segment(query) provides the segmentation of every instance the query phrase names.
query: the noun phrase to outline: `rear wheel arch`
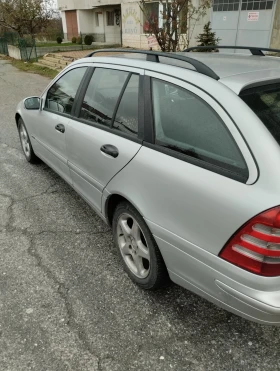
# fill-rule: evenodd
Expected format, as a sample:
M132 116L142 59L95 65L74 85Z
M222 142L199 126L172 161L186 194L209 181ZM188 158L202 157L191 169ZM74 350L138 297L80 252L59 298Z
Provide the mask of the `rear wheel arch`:
M19 121L19 120L21 117L22 116L18 113L16 113L15 118L17 127L18 127Z
M137 206L127 198L119 194L111 194L107 199L105 205L105 216L108 223L111 228L113 225L113 219L115 211L118 205L123 202L126 202L133 206L143 218L145 217L143 215ZM148 225L147 226L151 233L152 233L149 226ZM147 224L145 218L144 221ZM161 250L160 248L159 246L159 250Z
M115 210L119 203L123 202L127 202L130 203L143 217L143 215L140 211L135 204L125 197L119 194L111 194L107 199L105 205L105 212L106 218L110 226L112 226L113 217Z

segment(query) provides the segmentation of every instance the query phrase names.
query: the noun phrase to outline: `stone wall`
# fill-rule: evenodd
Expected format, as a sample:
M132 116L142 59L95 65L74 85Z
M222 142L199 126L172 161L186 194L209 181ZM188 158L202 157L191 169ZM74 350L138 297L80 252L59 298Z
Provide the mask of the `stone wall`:
M11 45L8 45L8 50L9 56L15 59L21 60L21 56L20 49L15 46Z
M94 42L105 42L105 34L103 33L92 33L92 34L94 38Z

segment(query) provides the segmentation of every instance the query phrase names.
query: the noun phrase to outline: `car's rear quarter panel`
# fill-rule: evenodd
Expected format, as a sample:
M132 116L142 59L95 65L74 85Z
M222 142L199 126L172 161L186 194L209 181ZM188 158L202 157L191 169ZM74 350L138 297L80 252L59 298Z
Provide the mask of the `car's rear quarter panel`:
M270 192L258 182L253 185L248 185L179 160L143 146L135 157L108 185L105 195L117 193L128 199L138 209L145 219L157 242L173 281L199 294L212 302L247 318L269 323L280 323L280 277L260 277L237 267L221 259L218 255L224 245L234 232L249 219L260 212L279 203L279 197L277 193ZM217 285L217 280L230 288L239 295L231 295Z

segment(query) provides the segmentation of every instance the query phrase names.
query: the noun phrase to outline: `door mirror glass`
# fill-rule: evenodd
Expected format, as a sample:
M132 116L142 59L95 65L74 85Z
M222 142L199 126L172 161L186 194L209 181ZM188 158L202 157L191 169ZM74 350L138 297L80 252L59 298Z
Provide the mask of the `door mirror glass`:
M40 108L40 98L38 97L31 97L26 99L25 98L24 104L26 109L29 110L39 110Z

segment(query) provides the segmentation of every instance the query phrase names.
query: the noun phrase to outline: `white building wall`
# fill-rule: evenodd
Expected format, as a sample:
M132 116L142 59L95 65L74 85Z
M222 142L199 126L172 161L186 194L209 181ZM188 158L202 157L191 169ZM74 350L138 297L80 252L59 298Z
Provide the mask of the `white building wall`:
M143 14L137 2L129 2L121 4L122 14L122 38L123 46L126 46L138 48L149 49L148 42L148 34L143 33ZM193 46L197 45L196 37L203 31L203 27L210 19L211 10L208 10L205 16L196 21L192 21L190 24L189 46ZM193 0L193 6L199 6L200 0ZM157 47L153 47L153 50L157 50ZM186 35L184 35L184 39L186 40Z
M149 49L148 42L148 34L143 33L143 14L137 1L133 0L98 0L100 1L95 9L91 9L94 3L96 7L97 0L58 0L58 5L61 6L67 7L67 10L73 9L77 9L78 30L84 34L89 33L94 35L96 41L105 41L109 43L121 44L121 31L122 33L122 45L137 48ZM189 46L193 46L197 45L196 37L203 31L203 26L210 20L211 10L207 10L207 15L196 21L192 21L190 25ZM112 26L107 26L107 16L106 11L114 10L116 7L103 6L101 5L117 2L121 3L121 15L122 27L116 25ZM66 24L65 11L61 11L64 34L66 31ZM199 6L201 0L193 0L193 6ZM96 12L99 12L99 25L96 24ZM153 47L153 51L157 49L157 47Z
M64 39L67 38L67 29L66 20L66 16L64 11L62 11L61 14L62 22L64 37Z
M114 25L110 26L107 25L107 11L114 11L115 8L108 7L104 8L100 7L93 10L92 9L84 10L77 10L78 32L84 34L93 34L94 38L94 41L105 42L114 44L121 44L121 29L120 25L116 25L116 20L114 14ZM97 23L97 15L99 21Z
M81 33L80 24L80 10L77 10L76 13L77 19L78 31L79 35Z
M93 15L94 19L94 33L101 34L105 34L105 20L104 16L105 10L101 8L102 9L97 9L95 10ZM97 23L97 19L96 12L98 15L98 25Z
M90 9L90 10L94 7L99 7L116 4L119 4L123 1L119 0L57 0L58 8L60 11L81 9L79 10Z
M90 34L95 32L94 30L95 26L94 21L94 14L93 10L79 10L77 11L77 15L78 23L79 33L85 34L89 33Z
M130 2L121 4L122 14L122 43L124 47L128 46L138 48L148 49L148 42L147 38L149 35L143 33L143 14L139 6L138 2Z
M114 26L108 26L107 23L107 12L112 11L114 11L115 8L106 7L103 12L104 14L103 20L105 27L104 25L105 35L105 41L108 43L116 44L120 44L121 42L121 27L120 25L116 25L116 21L115 16L114 14ZM121 23L121 18L120 21Z
M189 47L196 46L198 43L196 39L197 36L204 31L203 28L205 24L211 20L211 16L212 8L208 9L205 16L200 18L199 20L195 22L195 21L190 22L189 42Z

